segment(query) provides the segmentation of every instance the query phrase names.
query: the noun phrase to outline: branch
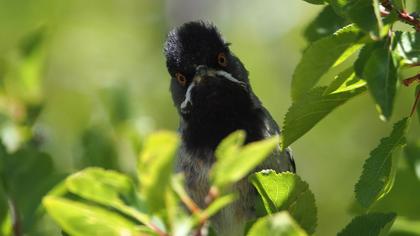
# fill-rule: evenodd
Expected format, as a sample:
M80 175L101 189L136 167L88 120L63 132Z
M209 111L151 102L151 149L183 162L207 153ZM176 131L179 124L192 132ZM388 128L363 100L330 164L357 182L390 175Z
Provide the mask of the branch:
M398 16L401 21L414 27L414 29L418 32L420 32L420 20L411 15L405 10L404 9L400 11L397 9L395 9L389 0L382 0L381 2L382 6L388 11L385 11L381 10L381 14L382 16L386 16L389 15L392 10L394 10L397 12Z
M13 199L9 199L9 207L11 211L13 223L13 235L16 236L20 236L24 235L22 233L21 226L21 222L18 210L15 202Z
M419 102L420 98L420 90L419 90L416 95L415 101L411 110L410 116L411 118L414 114L416 110L418 102Z
M208 206L216 200L220 195L218 188L214 186L211 186L206 197L205 198L205 202L207 206ZM194 236L202 236L202 232L203 228L207 222L209 218L208 215L202 214L200 218L200 224Z
M403 80L402 83L406 86L408 87L409 86L414 82L416 82L414 81L420 82L420 73L418 74L417 74L413 76Z

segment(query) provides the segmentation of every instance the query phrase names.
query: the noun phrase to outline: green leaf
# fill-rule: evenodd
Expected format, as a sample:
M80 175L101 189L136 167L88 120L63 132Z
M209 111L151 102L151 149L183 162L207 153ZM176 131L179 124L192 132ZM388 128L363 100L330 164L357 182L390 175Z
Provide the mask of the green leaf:
M383 236L388 235L388 232L393 223L396 218L396 213L372 213L370 214L362 215L355 218L340 232L339 231L338 236L353 236L357 235L376 236Z
M365 161L362 174L358 182L355 186L356 199L363 207L368 208L376 201L388 193L392 186L395 175L395 160L393 160L392 155L396 150L404 145L406 141L405 135L408 127L408 118L405 118L395 124L389 137L381 139L380 143L370 154L369 158Z
M149 136L145 141L144 148L140 156L138 163L138 176L140 184L140 192L145 198L147 204L152 212L158 212L165 209L165 198L166 194L169 190L171 174L173 170L173 162L179 143L179 138L176 133L160 131Z
M28 147L11 154L5 154L3 161L4 167L3 174L3 178L5 190L8 194L9 198L15 202L18 212L22 219L21 225L24 232L27 232L34 224L38 216L37 211L40 207L41 200L56 183L62 180L62 176L55 173L52 160L50 156L33 148Z
M368 85L368 88L370 92L378 106L379 111L381 115L381 119L385 120L389 119L392 113L397 83L397 68L393 53L388 50L389 49L383 47L379 47L372 51L371 55L367 61L363 71L363 79L365 79Z
M313 87L315 86L322 76L331 68L340 64L344 61L356 51L358 50L361 45L359 42L362 36L359 30L353 26L348 26L341 29L332 35L321 39L315 42L306 49L301 59L294 72L292 82L292 98L294 102L299 99Z
M383 28L383 23L381 19L379 8L379 4L378 0L331 0L331 5L338 14L345 16L363 30L369 33L373 39L378 39L382 37L387 32Z
M272 214L280 211L287 210L305 231L311 234L315 231L317 220L317 212L314 195L309 189L308 184L300 179L297 175L289 172L285 172L278 174L274 171L270 170L265 170L249 176L249 180L257 190L264 204L267 213Z
M233 194L229 194L219 197L213 202L205 209L201 212L200 216L196 218L196 224L200 223L200 219L201 219L204 217L208 218L211 217L230 204L237 199L235 195Z
M413 64L420 63L420 32L403 32L397 31L395 34L395 39L397 42L396 52L403 58L403 62L406 64Z
M322 119L337 107L343 104L351 98L365 91L365 87L363 86L351 90L324 95L328 88L324 87L318 87L313 89L299 100L292 103L292 104L284 118L282 133L282 147L285 148L302 136L317 124Z
M323 95L333 94L338 93L350 91L360 88L366 85L366 82L357 77L352 67L349 68L343 71L335 77L335 78L325 91Z
M241 148L238 145L244 140L243 132L235 132L230 135L221 143L220 147L217 148L216 153L217 162L213 166L210 173L212 184L222 189L227 186L240 180L255 168L259 164L269 156L279 144L279 137L275 136L263 140L250 143ZM235 165L235 169L231 167Z
M258 219L256 223L251 227L247 235L250 236L271 236L275 235L284 236L307 236L306 232L301 228L287 212L284 211L271 215Z
M233 161L228 159L230 158L234 158L235 156L239 151L241 147L244 143L245 142L246 134L244 130L238 130L233 132L221 141L217 148L215 152L215 156L217 157L221 157L223 158L225 162L231 162Z
M306 28L304 32L304 36L308 42L312 42L332 34L338 30L346 25L348 25L348 21L344 18L336 14L330 5L326 5L323 9L319 14Z
M65 231L71 235L78 236L84 236L89 235L94 236L107 235L112 236L131 235L133 236L141 234L136 229L136 225L131 221L113 212L96 206L83 204L75 201L50 196L44 199L43 203L48 213Z
M365 67L368 60L372 54L373 51L378 48L385 47L386 47L386 40L381 40L383 41L377 41L372 43L368 43L361 49L357 59L354 64L354 69L356 73L357 77L364 78L363 73Z
M76 173L66 179L65 184L68 190L73 193L87 199L103 204L111 206L117 206L122 204L131 198L135 191L133 183L129 177L114 171L101 169L96 167L91 167Z
M394 186L389 193L372 206L371 212L386 212L392 209L399 217L403 217L408 219L417 221L420 220L420 215L418 209L420 209L420 201L416 201L420 198L420 182L419 180L413 171L407 168L398 170L395 180ZM366 210L359 206L358 207L358 214L362 213Z
M134 184L129 177L114 171L92 167L74 174L66 179L65 184L68 191L88 200L104 205L111 206L124 213L132 216L141 222L146 224L149 222L149 218L146 214L145 204L143 203L137 198Z

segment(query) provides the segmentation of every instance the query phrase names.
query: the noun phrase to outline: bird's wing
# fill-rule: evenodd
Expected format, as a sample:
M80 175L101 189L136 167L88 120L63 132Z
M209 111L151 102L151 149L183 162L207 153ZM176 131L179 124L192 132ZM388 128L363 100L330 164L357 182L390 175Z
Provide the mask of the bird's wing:
M268 136L281 135L281 131L278 125L271 115L268 111L267 109L263 108L263 113L264 113L266 128L265 126L266 131L268 134ZM275 158L285 158L286 156L288 166L289 166L288 170L295 173L296 171L296 167L292 151L290 147L287 147L283 152L280 150L280 146L278 146ZM285 164L281 162L281 166Z

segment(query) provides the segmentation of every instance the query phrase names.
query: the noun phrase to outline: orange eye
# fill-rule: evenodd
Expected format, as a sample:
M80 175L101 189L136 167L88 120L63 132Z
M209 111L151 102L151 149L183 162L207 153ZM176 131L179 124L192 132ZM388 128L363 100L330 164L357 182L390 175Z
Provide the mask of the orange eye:
M178 83L182 85L183 86L185 86L187 81L186 77L182 74L180 73L176 73L175 76L176 80L177 78Z
M226 56L223 52L221 53L219 53L217 57L218 63L221 66L226 67L228 63Z

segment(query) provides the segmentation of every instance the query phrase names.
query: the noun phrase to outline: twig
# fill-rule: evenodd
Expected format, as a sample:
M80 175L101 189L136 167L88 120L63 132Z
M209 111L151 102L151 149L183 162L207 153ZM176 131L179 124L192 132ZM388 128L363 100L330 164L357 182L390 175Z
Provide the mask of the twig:
M420 20L411 15L405 10L404 9L402 10L395 9L389 0L382 0L381 2L382 6L388 11L385 11L381 10L381 14L382 16L386 16L390 14L391 11L395 10L398 15L399 19L404 22L408 24L413 26L416 31L420 32Z
M12 200L14 199L9 199L9 205L11 212L13 223L13 235L16 236L22 236L21 223L19 212L17 208L16 203Z
M411 110L410 116L411 118L416 110L417 106L417 105L420 99L420 90L418 90L416 96L415 101Z
M206 197L205 198L205 202L207 206L208 206L216 200L220 195L220 193L217 187L213 186L211 186ZM202 230L204 226L209 218L208 215L204 214L201 214L200 219L200 223L196 233L195 236L202 236Z
M210 187L209 191L205 199L206 204L209 205L217 198L218 198L220 194L218 188L214 186L213 186L211 187Z
M168 236L168 234L159 229L157 226L152 223L148 223L149 228L150 228L156 233L160 236Z
M403 65L406 69L407 68L420 67L420 62L416 62L418 63L407 63Z
M202 210L198 206L188 195L183 195L179 197L184 204L193 214L198 215L200 214Z
M418 74L417 74L413 76L403 80L402 83L406 86L408 87L409 86L416 81L420 82L420 73Z

